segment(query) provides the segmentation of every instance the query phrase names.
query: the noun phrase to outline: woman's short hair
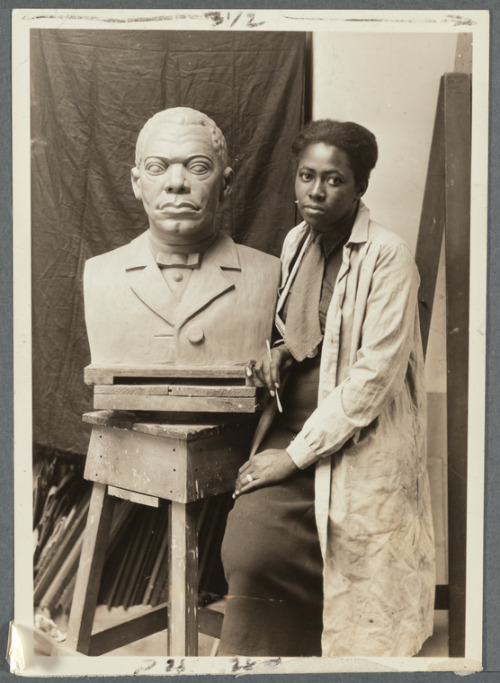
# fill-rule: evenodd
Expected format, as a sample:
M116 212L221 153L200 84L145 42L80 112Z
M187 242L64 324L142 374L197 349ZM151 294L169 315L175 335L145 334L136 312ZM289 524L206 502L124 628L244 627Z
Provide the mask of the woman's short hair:
M160 111L150 118L144 125L139 134L136 145L136 155L135 162L137 169L142 159L144 142L151 129L156 125L161 125L167 127L171 124L190 125L198 125L205 126L210 133L214 151L223 169L227 164L227 145L223 134L214 121L205 114L196 110L185 107L177 107Z
M343 122L327 119L323 119L310 122L303 127L293 142L292 151L297 160L306 148L313 144L321 143L339 148L347 155L357 185L368 182L372 170L376 164L378 156L378 148L375 136L366 128L353 122Z

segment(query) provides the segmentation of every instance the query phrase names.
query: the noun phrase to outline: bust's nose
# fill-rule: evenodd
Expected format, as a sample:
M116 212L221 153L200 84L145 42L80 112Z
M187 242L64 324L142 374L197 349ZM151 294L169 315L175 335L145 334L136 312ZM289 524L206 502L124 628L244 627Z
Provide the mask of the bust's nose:
M173 164L168 167L165 176L165 183L164 190L168 193L185 193L190 191L189 184L185 168L182 164Z

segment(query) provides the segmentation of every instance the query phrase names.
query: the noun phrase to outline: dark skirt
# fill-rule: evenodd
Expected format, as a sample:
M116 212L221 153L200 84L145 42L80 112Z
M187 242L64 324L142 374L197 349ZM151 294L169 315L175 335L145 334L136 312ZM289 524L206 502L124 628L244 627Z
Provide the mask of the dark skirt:
M228 597L219 650L221 656L321 656L322 609L323 603L322 574L322 561L314 514L314 465L277 484L250 492L239 497L229 515L222 550L222 556L228 587ZM290 443L293 433L277 424L272 429L262 448L284 448Z

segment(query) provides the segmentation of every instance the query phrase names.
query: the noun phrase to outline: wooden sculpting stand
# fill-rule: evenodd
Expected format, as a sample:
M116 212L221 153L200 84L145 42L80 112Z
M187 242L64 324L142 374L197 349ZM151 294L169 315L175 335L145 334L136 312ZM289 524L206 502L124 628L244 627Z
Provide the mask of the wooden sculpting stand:
M84 421L93 425L84 478L94 482L87 523L68 629L67 646L86 655L99 655L168 627L168 654L196 656L198 651L198 630L216 637L220 635L223 615L207 608L198 609L198 500L232 490L238 468L247 457L242 448L242 424L234 421L183 424L178 421L142 421L132 414L97 411L84 415ZM169 534L169 604L150 609L142 615L110 629L92 635L97 598L112 518L114 496L145 504L158 506L160 500L170 501Z

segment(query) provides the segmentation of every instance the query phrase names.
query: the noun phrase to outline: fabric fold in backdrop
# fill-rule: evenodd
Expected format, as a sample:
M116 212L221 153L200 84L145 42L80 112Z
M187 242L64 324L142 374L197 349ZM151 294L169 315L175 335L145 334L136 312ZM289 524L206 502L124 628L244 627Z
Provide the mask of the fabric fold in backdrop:
M91 391L83 382L83 369L90 361L83 314L82 276L85 259L123 245L148 228L145 213L133 196L130 180L137 134L147 119L162 108L185 105L202 111L214 119L225 133L235 177L234 191L220 213L217 224L238 242L278 255L283 238L295 221L291 143L303 121L305 34L272 32L69 30L31 30L32 238L33 412L35 444L77 453L86 453L89 434L80 417L92 408Z

